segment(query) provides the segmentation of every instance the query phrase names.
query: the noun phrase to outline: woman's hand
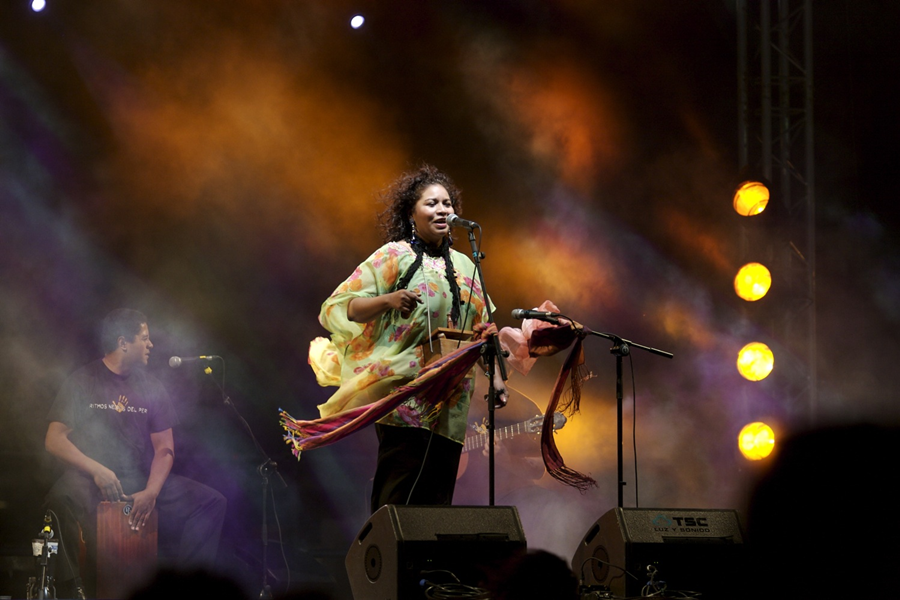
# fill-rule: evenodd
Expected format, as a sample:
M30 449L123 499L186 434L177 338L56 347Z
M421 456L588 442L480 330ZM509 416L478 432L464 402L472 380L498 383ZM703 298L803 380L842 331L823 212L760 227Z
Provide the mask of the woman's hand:
M389 310L398 310L402 318L407 319L415 308L417 303L423 303L418 293L405 289L373 297L360 297L352 299L348 305L347 314L348 318L354 322L365 323L372 321Z
M417 304L423 303L418 291L414 292L404 289L384 295L391 309L400 311L401 318L408 319L415 308Z

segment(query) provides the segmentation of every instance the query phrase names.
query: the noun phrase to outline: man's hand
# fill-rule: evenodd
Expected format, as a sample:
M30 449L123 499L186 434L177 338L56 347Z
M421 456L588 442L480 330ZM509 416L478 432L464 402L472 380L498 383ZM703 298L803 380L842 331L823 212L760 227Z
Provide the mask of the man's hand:
M501 440L497 437L495 437L494 444L494 449L495 457L502 458L506 452L506 445L501 443ZM486 440L482 450L482 454L484 457L488 457L490 452L490 445L489 440Z
M497 369L494 376L493 383L495 394L495 408L502 408L507 405L509 398L509 393L506 384L503 380L499 369Z
M93 478L94 482L100 490L102 496L105 501L116 502L126 497L120 482L114 472L106 467L98 463Z
M155 507L155 503L174 462L174 442L171 428L163 431L150 434L151 440L154 450L154 457L151 464L149 477L145 489L125 498L133 504L129 517L129 524L133 530L137 530L145 525Z
M145 525L155 506L156 496L157 495L146 489L125 497L126 500L133 503L131 511L129 515L129 524L133 530L138 530Z

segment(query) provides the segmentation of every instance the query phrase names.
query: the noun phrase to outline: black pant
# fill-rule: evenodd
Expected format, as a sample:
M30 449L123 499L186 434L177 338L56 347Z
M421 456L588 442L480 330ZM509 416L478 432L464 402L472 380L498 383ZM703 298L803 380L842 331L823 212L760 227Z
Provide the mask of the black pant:
M214 567L226 508L226 498L217 491L205 485L185 477L170 473L161 490L155 505L159 512L159 534L162 543L168 537L175 536L177 540L177 558L180 566L199 566ZM53 486L47 496L45 504L58 515L63 536L56 567L57 581L66 581L78 575L78 526L80 522L88 552L88 563L91 567L85 575L89 589L93 589L92 577L96 558L96 531L97 505L102 499L99 489L90 476L74 469L68 469ZM145 489L146 476L119 477L125 494L130 494Z
M371 509L373 513L385 504L436 505L451 505L462 447L459 443L421 428L391 426L375 424L379 442L378 458L371 499Z

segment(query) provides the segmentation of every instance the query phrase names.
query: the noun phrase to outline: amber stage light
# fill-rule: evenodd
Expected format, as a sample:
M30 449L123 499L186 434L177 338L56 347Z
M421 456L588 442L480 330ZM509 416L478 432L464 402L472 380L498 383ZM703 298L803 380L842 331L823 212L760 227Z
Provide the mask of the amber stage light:
M774 449L775 441L775 436L772 428L762 422L753 422L744 426L740 432L738 438L738 446L744 457L750 460L760 460L770 455Z
M744 346L739 352L737 362L737 368L742 376L751 381L759 381L766 378L771 372L774 366L774 355L767 345L760 342L753 342Z
M736 189L733 198L733 204L734 210L743 216L754 216L764 211L769 201L770 196L769 189L765 183L755 180L749 180L741 183Z
M770 272L764 265L755 262L744 265L737 274L734 280L734 286L736 294L741 298L747 301L755 301L760 299L765 296L771 287L772 279Z

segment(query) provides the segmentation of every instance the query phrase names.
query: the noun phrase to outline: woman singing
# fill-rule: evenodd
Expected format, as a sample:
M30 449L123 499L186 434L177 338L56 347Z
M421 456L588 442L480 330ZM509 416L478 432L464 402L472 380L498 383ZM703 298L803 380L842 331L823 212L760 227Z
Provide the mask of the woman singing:
M332 333L330 350L311 348L310 359L321 383L339 384L340 388L319 410L323 417L376 401L412 379L424 364L420 347L440 326L467 331L488 320L488 313L472 260L452 248L447 217L461 210L460 193L447 175L428 164L413 172L403 174L385 193L386 209L379 216L385 244L364 261L323 304L319 318L322 325ZM449 390L438 404L413 397L376 423L379 451L371 501L372 512L386 504L451 504L473 385L471 373L456 390ZM498 372L494 381L495 388L505 397L506 391Z

